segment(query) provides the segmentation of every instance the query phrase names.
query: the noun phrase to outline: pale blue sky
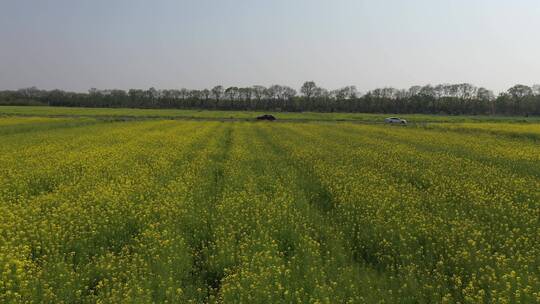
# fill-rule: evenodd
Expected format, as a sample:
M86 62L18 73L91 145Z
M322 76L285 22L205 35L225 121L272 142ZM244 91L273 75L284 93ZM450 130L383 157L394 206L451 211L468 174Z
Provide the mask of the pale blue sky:
M540 0L377 0L266 0L178 1L108 0L0 0L0 89L12 89L30 86L85 91L91 87L106 88L203 88L219 84L230 86L283 84L298 88L304 80L314 80L320 85L330 89L354 84L362 91L384 86L403 88L415 84L469 82L499 91L518 83L529 84L540 83Z

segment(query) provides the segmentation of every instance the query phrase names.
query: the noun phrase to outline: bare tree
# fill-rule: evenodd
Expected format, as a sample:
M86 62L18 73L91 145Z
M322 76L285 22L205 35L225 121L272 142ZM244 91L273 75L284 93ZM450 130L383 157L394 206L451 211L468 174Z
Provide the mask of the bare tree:
M301 92L308 100L312 98L315 93L316 93L317 87L314 81L306 81L302 86L300 90Z
M209 102L207 101L209 100L212 93L211 92L209 89L204 89L200 91L200 95L204 98L205 102Z
M187 95L188 97L189 91L189 90L185 88L182 88L179 92L182 99L186 99Z
M313 91L312 96L315 98L328 98L330 95L328 91L328 90L325 89L320 87L315 87Z
M225 90L225 94L229 100L234 101L238 97L239 93L239 88L237 87L230 87Z
M202 96L204 96L203 93L203 91L199 90L190 90L188 94L189 94L189 98L191 98L197 100ZM206 89L208 96L210 95L210 91Z
M239 88L239 94L240 98L246 101L250 101L252 99L253 89L249 87Z
M408 96L411 97L418 95L419 95L422 89L422 87L417 85L409 88L408 92Z
M270 99L274 99L278 98L280 93L281 87L278 85L273 85L266 89L265 91L265 95Z
M283 89L282 94L284 98L289 100L296 96L297 92L293 88L286 86L284 86Z
M217 103L223 95L224 94L224 90L223 86L219 85L214 87L213 87L211 91L216 101Z
M492 91L482 87L481 87L476 90L476 98L481 100L490 101L494 99L495 97Z
M524 98L524 97L533 95L533 91L531 87L524 85L518 84L508 89L508 92L513 98L518 99Z
M532 86L533 94L535 94L533 95L540 96L540 84L535 84Z
M356 98L358 93L356 87L354 86L347 86L342 88L334 90L335 91L330 92L330 96L335 99L340 100Z
M264 86L256 85L255 84L252 88L252 91L255 98L259 101L264 97L266 89Z

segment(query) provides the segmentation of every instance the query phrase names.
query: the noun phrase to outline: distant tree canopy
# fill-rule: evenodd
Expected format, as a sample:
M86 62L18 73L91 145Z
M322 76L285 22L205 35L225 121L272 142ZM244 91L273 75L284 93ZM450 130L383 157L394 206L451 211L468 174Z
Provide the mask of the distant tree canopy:
M139 89L121 90L101 90L93 88L86 93L78 93L59 90L40 90L34 87L15 90L0 91L0 105L41 105L74 107L157 108L238 110L279 111L352 112L379 113L415 113L460 115L458 114L540 115L540 85L529 86L518 84L495 97L491 90L466 83L417 86L404 90L389 87L375 89L361 95L353 85L330 91L318 86L312 81L307 81L301 86L299 95L295 89L283 85L240 87L224 87L219 85L209 89L198 90L182 89L159 90L155 88L144 90Z

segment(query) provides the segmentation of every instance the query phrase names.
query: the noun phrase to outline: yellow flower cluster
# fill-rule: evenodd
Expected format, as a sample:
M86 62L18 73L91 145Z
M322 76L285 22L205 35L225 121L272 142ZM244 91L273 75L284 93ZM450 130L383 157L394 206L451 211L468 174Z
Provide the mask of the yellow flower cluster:
M510 303L540 303L540 146L534 137L522 134L537 132L538 126L530 124L530 129L496 123L402 127L340 123L273 123L155 120L123 122L107 122L88 119L0 118L0 303Z
M527 138L539 140L540 138L540 124L536 123L506 123L501 122L497 123L463 123L441 124L431 124L427 126L430 128L439 129L462 132L463 133L471 133L501 135L517 138Z

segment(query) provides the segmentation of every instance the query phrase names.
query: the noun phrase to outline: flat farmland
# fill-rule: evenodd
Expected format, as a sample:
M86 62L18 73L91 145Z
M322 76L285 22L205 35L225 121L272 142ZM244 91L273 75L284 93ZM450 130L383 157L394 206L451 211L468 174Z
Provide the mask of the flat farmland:
M512 123L504 119L455 121L440 116L432 123L398 126L336 122L332 119L304 121L299 113L297 121L275 122L158 119L111 121L90 115L65 113L56 118L46 113L20 114L27 109L13 107L2 112L13 116L0 116L0 303L469 303L540 303L540 128L538 122Z

